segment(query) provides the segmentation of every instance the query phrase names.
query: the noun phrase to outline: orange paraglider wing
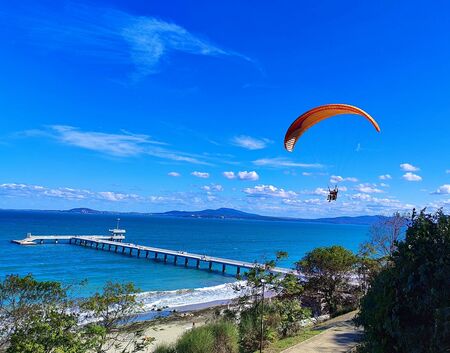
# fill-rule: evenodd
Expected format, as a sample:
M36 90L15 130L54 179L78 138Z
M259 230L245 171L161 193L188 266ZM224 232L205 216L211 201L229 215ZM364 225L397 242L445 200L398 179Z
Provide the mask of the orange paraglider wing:
M347 104L328 104L320 106L314 108L301 115L292 123L285 136L284 144L287 151L292 152L300 136L308 129L321 121L334 116L344 114L348 114L359 115L367 119L375 128L379 133L380 129L378 123L367 113L361 109Z

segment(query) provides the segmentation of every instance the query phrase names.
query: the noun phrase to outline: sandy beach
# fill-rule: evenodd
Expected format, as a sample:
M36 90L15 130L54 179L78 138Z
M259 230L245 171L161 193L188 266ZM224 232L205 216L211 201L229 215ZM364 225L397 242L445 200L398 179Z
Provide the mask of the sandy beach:
M149 321L143 321L130 326L127 331L143 330L143 336L147 337L155 339L144 352L153 352L160 344L172 344L184 333L192 328L201 326L210 321L214 318L216 311L227 307L220 302L216 302L214 303L209 303L209 307L187 307L183 308L183 312L177 312L167 317L154 319ZM122 352L121 347L114 347L109 350L110 353L117 353ZM124 340L128 334L124 333Z

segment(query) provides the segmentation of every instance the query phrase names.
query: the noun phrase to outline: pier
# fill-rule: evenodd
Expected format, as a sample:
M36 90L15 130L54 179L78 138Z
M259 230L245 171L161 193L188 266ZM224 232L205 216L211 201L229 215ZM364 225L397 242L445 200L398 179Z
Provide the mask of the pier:
M49 243L50 242L57 243L62 240L66 240L69 244L91 248L97 250L109 251L114 253L168 263L198 269L214 271L214 265L219 266L219 271L224 274L232 268L234 273L238 278L241 274L241 271L256 268L265 268L266 266L260 263L235 260L181 251L166 249L123 242L125 238L125 230L119 229L111 229L109 235L32 235L29 233L25 239L11 241L20 245L33 245ZM297 274L296 270L278 267L266 269L272 273L284 275L289 274Z
M93 239L104 240L109 240L117 242L120 242L124 240L126 231L122 229L109 229L110 235L33 235L30 233L27 234L26 238L19 240L11 240L11 242L20 245L31 245L42 244L51 242L56 244L63 240L67 240L71 244L74 239L79 238L83 238L88 237Z
M219 265L222 273L226 274L228 266L234 268L236 276L240 276L241 270L245 269L247 270L255 268L265 268L264 264L241 261L186 252L134 244L130 243L118 242L111 240L105 240L92 237L79 237L72 238L71 244L92 248L98 250L110 251L116 253L145 258L166 263L170 262L176 265L182 265L186 267L190 266L199 269L207 269L212 271L214 264ZM275 267L268 270L275 274L296 274L295 270L285 268Z

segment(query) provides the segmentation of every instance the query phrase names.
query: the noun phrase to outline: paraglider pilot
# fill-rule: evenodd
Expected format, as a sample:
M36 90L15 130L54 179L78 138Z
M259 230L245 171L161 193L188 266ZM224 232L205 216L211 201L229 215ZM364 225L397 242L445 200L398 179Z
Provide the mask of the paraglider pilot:
M337 184L333 190L332 190L329 188L328 187L329 193L327 198L328 202L335 201L337 200L338 190Z

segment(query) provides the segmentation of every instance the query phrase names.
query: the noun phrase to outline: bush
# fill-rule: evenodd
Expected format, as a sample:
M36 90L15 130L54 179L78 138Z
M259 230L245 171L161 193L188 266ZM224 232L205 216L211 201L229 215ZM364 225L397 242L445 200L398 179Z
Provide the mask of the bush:
M175 346L175 353L238 353L238 337L236 327L230 322L223 321L210 324L197 328L195 328L184 334L177 342ZM170 348L163 350L159 353L171 353Z
M261 315L260 306L255 306L243 311L241 314L241 318L239 324L239 331L240 345L244 353L253 352L259 348L261 337ZM278 330L281 318L274 305L270 305L267 301L264 308L263 343L264 348L270 342L272 342L278 338Z
M176 353L176 351L175 347L167 345L159 345L154 351L154 353Z
M384 269L375 277L367 294L362 300L360 313L356 322L363 325L365 333L364 351L376 353L381 352L417 353L440 352L450 352L450 217L444 215L441 211L433 215L422 213L418 216L413 215L411 224L407 230L405 240L398 243L397 249L392 255L389 261L390 265Z

